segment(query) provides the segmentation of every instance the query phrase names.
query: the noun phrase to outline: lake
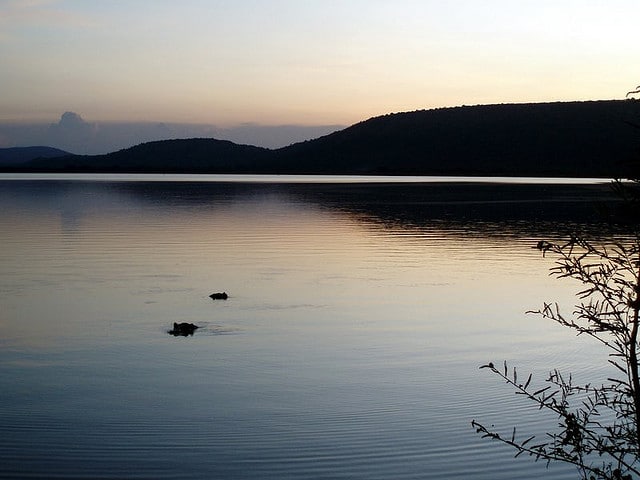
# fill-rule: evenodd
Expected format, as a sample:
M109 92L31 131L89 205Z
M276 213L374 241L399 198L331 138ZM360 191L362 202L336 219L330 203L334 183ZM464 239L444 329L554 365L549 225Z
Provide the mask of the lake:
M573 468L516 459L508 448L478 437L471 426L473 418L509 433L515 423L523 433L544 433L557 419L543 416L479 365L506 360L540 382L551 368L572 371L577 384L605 378L606 350L526 311L556 300L570 313L578 286L547 276L554 261L532 248L539 239L560 239L577 230L596 236L618 235L596 220L592 209L607 188L596 182L467 182L388 179L376 182L326 178L179 176L1 176L0 181L0 478L277 479L575 479ZM199 325L193 336L169 336L174 321ZM228 292L228 300L210 300L209 293Z

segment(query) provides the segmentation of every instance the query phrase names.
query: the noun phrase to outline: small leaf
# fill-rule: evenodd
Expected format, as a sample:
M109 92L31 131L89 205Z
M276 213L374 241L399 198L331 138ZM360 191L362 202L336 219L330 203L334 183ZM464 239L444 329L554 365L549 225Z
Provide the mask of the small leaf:
M526 390L530 383L532 379L532 374L531 372L523 388L524 389Z
M551 388L551 386L547 386L533 393L532 396L537 396L542 393Z
M524 446L533 439L535 438L535 434L534 436L532 436L528 438L524 441L522 442L521 446Z

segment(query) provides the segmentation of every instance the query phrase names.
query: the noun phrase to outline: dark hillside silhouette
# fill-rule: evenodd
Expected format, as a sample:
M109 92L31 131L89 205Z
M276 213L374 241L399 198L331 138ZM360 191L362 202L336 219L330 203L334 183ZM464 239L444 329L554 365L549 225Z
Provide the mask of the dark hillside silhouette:
M280 150L279 167L308 172L421 174L444 175L599 176L610 177L625 174L626 163L632 159L640 143L637 132L625 122L640 117L640 104L636 101L599 101L591 102L492 105L450 108L394 114L374 118L327 136Z
M70 153L56 148L43 146L32 146L28 147L20 147L0 148L0 167L16 165L28 162L37 158L51 158L70 155Z
M629 176L640 142L637 130L631 125L640 119L640 101L631 100L467 106L399 113L376 117L323 137L272 150L213 139L172 140L148 143L102 156L71 156L55 159L40 159L17 169L35 171L243 173L471 175L603 177L608 178Z
M235 144L229 141L200 138L196 139L166 140L146 143L105 155L87 156L69 156L53 160L47 159L38 159L28 166L34 170L43 171L108 172L194 173L245 171L260 163L261 159L268 157L272 153L268 149L252 146Z

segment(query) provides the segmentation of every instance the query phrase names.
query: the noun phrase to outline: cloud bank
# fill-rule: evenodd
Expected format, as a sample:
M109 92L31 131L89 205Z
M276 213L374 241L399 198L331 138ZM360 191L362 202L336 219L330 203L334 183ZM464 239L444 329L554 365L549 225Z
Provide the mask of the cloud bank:
M206 124L193 124L141 122L87 122L78 113L66 111L57 123L32 123L28 124L0 123L0 148L32 146L50 146L78 154L105 154L150 141L185 138L214 138L269 148L277 148L301 141L319 137L343 128L343 125L304 126L296 125L267 126L256 124L245 124L224 128Z

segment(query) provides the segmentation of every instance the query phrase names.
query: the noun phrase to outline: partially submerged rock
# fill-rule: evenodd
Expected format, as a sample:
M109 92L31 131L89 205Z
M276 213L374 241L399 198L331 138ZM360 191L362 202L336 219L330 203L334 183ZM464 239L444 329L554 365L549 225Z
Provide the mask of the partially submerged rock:
M228 294L225 292L220 292L216 293L212 293L209 297L214 300L225 300L228 298Z
M190 336L194 334L195 330L199 328L197 325L190 323L183 322L179 323L174 322L173 329L168 331L168 333L174 336Z

